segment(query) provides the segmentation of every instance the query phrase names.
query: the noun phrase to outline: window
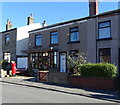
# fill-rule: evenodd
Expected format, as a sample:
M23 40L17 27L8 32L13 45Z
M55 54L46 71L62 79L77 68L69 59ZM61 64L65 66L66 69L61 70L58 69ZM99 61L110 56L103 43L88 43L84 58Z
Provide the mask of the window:
M57 52L54 52L54 68L56 68L57 64Z
M51 38L49 39L51 39L50 43L53 44L58 44L58 32L51 32L50 35Z
M36 35L35 38L35 46L41 46L42 44L42 35Z
M78 50L71 50L70 52L70 56L74 59L76 59L78 56Z
M79 40L79 28L77 27L75 28L71 28L70 31L70 42L80 41Z
M99 33L98 38L99 39L110 38L111 36L110 29L111 31L111 22L109 21L105 22L100 22L98 25L98 32L99 30L98 35Z
M10 35L8 34L6 35L5 36L5 44L9 44L10 39Z
M50 52L50 68L57 68L57 52Z
M2 55L4 56L4 60L8 60L6 61L10 62L10 53L8 52L6 52Z
M50 68L57 68L57 52L41 52L37 53L31 53L30 56L31 68L34 68L44 70L48 70Z
M30 61L31 59L31 63L32 65L31 64L32 67L33 68L38 68L38 53L33 53L32 52L31 57Z
M110 48L105 48L107 49L99 49L99 61L102 62L110 63L111 61L111 53Z

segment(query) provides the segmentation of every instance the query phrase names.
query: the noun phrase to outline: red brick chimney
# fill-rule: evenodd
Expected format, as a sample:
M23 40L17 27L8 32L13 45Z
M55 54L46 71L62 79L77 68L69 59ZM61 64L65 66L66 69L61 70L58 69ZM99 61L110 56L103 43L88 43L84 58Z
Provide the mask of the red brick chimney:
M98 0L89 0L89 14L90 16L95 15L99 14L98 13Z
M6 30L6 31L11 29L12 28L12 24L10 20L8 19L7 18Z

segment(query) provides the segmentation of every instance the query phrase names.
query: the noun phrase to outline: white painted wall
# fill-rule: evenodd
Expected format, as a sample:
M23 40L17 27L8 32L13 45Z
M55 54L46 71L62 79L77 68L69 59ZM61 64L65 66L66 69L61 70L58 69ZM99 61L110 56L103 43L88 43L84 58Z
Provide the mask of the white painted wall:
M27 50L28 48L28 39L29 35L28 31L29 31L43 27L39 24L41 23L34 23L26 26L25 26L17 28L17 36L16 49L16 55L25 55L27 54L20 52L23 50Z

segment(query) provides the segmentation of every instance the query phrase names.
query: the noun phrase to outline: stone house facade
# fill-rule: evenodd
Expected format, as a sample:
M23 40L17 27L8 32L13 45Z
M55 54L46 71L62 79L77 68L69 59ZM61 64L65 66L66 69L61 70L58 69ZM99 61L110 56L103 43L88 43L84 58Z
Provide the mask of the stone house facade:
M29 31L29 37L28 50L23 51L24 53L28 53L29 57L29 68L40 70L46 69L47 70L51 70L63 72L67 72L67 62L66 58L67 54L75 54L79 52L84 52L87 56L87 61L90 62L94 63L101 62L107 62L115 64L119 71L120 65L120 38L120 31L119 33L120 25L120 9L112 11L111 11L99 14L91 15L87 17L82 18L64 22L46 26L35 30Z

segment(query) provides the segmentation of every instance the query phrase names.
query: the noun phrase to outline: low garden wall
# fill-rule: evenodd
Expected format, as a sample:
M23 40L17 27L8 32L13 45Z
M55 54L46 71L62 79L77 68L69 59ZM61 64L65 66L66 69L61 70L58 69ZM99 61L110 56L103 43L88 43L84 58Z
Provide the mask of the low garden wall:
M49 72L48 75L48 81L49 83L53 83L63 85L68 85L68 74L63 72Z
M67 73L53 72L39 71L38 74L38 81L44 82L53 83L61 85L66 85L80 88L93 89L99 90L114 91L116 90L116 83L115 85L116 81L115 78L111 78L97 77L89 77L73 76L68 76L68 74Z
M82 64L82 66L77 66L75 70L73 68L74 73L69 75L67 74L69 73L65 73L57 71L42 72L40 71L38 75L39 75L38 78L39 76L39 81L45 81L49 83L52 83L65 85L77 87L81 88L85 88L92 89L101 90L112 91L119 90L120 85L119 81L117 82L116 80L119 80L115 77L117 77L117 70L115 66L116 65L105 63L100 63L94 64L88 63L86 64ZM75 75L78 75L79 73L79 76L75 76ZM74 76L73 75L74 74L75 74Z
M110 78L96 77L87 77L73 76L69 76L68 81L70 82L68 82L70 87L71 86L82 88L86 88L93 89L101 90L114 91L115 89L115 79L114 78Z
M69 86L73 86L82 88L86 88L93 89L102 90L113 91L117 89L116 86L119 87L116 85L120 85L118 84L116 84L116 80L118 79L114 79L117 77L117 69L115 65L107 63L95 63L97 64L85 63L87 64L83 64L79 66L78 66L80 71L77 72L81 75L79 76L69 76L68 80Z

